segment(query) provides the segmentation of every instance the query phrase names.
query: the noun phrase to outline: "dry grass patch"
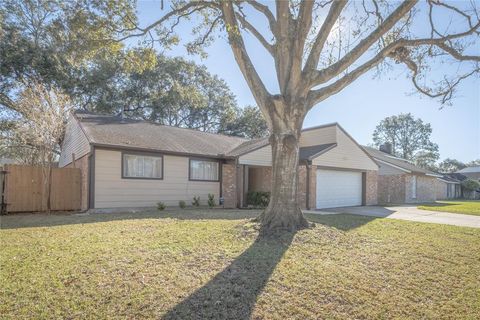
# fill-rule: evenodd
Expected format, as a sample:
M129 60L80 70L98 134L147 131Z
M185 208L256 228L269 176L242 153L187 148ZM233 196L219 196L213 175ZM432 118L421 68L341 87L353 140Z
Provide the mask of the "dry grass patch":
M135 214L105 214L93 216L20 216L2 217L0 281L0 313L6 318L115 318L230 319L383 318L480 318L480 230L476 229L346 215L308 216L317 225L313 228L273 239L257 239L257 226L246 219L257 215L255 211L200 210L158 213L150 212Z

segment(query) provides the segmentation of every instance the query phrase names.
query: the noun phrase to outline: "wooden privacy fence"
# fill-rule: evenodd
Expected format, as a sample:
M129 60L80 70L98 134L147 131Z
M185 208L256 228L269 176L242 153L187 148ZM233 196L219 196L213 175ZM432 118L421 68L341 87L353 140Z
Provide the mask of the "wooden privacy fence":
M10 213L17 212L41 212L47 210L48 196L48 188L47 183L48 169L36 166L12 165L5 165L2 172L3 186L1 197L2 201L2 208L6 208L6 212ZM61 211L80 210L81 206L81 172L79 168L52 168L51 176L50 207L52 211Z

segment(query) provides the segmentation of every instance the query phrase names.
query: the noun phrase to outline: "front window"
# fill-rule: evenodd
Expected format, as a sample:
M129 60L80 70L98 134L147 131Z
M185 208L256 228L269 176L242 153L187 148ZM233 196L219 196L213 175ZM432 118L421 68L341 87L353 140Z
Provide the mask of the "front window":
M189 175L190 180L213 181L218 181L219 175L219 163L216 161L201 160L191 159L190 162L190 177Z
M154 156L138 154L123 154L123 178L129 178L152 179L163 179L163 156Z

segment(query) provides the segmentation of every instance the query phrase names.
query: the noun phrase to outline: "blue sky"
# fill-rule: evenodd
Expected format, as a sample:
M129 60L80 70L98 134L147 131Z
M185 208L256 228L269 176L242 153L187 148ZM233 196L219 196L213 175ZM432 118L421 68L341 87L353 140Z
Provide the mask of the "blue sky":
M452 106L446 106L440 110L441 105L436 101L415 93L404 67L399 66L381 77L373 79L373 73L368 73L336 95L332 96L313 108L306 117L303 127L308 127L326 123L337 122L343 127L361 144L372 143L372 134L377 124L385 117L396 114L409 112L431 124L433 129L432 141L439 145L441 159L454 158L466 162L480 157L480 82L478 78L473 78L464 82L460 88ZM255 105L254 99L234 59L230 48L224 39L219 39L207 49L208 57L202 60L197 56L189 56L181 45L165 53L174 56L181 56L205 65L211 73L218 75L226 81L235 95L240 106ZM276 80L271 59L253 39L247 36L246 41L249 52L267 87L274 92ZM159 17L162 13L159 0L139 0L137 8L141 25L145 26ZM180 26L178 33L182 38L190 37L192 25L187 22ZM457 71L453 67L443 66L445 73Z

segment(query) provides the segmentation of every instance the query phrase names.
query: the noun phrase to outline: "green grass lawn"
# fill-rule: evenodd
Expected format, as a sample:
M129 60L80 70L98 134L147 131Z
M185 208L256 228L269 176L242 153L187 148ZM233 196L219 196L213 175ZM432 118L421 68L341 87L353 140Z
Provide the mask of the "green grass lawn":
M438 201L435 203L418 206L419 209L437 211L454 213L458 213L470 215L476 215L480 216L480 201L468 201L462 200L464 201Z
M0 312L3 319L44 319L48 318L85 319L107 318L136 319L145 318L168 319L364 319L381 318L442 319L480 319L480 229L408 222L391 219L344 215L307 216L317 224L313 228L273 239L257 239L257 225L247 219L256 216L257 211L186 210L167 212L148 212L132 214L104 214L81 216L53 216L37 215L1 217Z

